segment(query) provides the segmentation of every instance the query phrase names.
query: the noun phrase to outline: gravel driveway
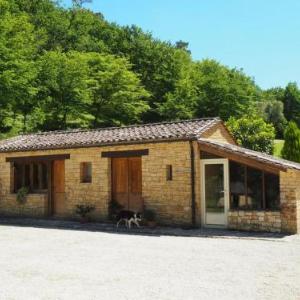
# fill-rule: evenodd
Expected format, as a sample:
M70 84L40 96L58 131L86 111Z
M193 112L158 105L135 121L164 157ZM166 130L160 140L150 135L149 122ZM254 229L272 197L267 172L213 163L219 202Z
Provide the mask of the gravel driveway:
M102 299L131 299L246 299L300 299L300 236L292 236L280 239L214 238L134 235L57 229L49 229L0 225L0 299L31 299Z

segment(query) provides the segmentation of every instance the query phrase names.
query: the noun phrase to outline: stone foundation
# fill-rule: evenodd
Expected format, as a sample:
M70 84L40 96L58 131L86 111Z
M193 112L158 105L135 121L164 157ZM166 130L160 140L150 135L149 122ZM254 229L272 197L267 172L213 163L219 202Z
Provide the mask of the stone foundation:
M231 229L251 231L279 232L281 232L281 228L282 224L281 219L281 215L280 211L251 211L237 210L233 210L228 212L228 227Z

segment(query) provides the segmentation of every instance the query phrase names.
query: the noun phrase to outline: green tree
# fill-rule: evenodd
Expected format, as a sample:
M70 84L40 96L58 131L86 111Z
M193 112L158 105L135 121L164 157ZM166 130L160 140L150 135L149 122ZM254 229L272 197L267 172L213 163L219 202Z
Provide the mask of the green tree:
M163 116L168 119L172 118L209 117L214 117L219 116L226 121L230 116L239 117L250 111L255 111L255 106L259 98L260 92L258 88L250 78L245 75L242 71L226 67L212 60L204 60L200 62L185 62L184 65L189 67L181 68L180 76L174 85L175 87L173 91L168 93L164 101L159 107Z
M260 106L264 120L268 123L274 124L273 125L276 131L276 136L277 138L281 138L283 137L284 129L286 125L287 121L284 115L283 108L283 103L280 101L275 100L271 101L268 101L262 102Z
M89 110L94 119L93 120L93 127L104 126L110 126L121 125L139 122L141 114L146 111L149 107L146 101L149 96L149 94L142 86L137 76L130 70L131 66L127 60L123 58L118 58L111 55L103 55L95 53L90 53L85 55L85 58L89 67L89 89L91 93L92 102Z
M300 162L300 131L296 123L292 121L290 121L284 133L284 137L285 141L282 150L281 154L283 158L293 161L298 162Z
M0 90L0 129L3 131L12 129L18 119L16 114L20 113L23 117L23 131L27 131L27 121L28 117L33 111L36 106L36 96L37 92L36 79L37 74L34 60L36 56L39 43L33 26L25 13L16 11L12 13L15 9L14 3L3 0L0 0Z
M273 143L275 136L275 132L274 128L271 124L267 124L261 117L250 115L237 119L233 117L229 118L226 124L228 128L235 138L239 144L246 148L270 154L274 153L273 152Z
M154 39L150 33L145 33L137 26L123 27L121 33L118 37L117 46L118 48L114 50L115 54L127 57L132 65L132 69L140 77L142 85L150 92L151 96L148 101L150 108L142 117L142 121L158 121L163 119L159 107L165 100L167 96L175 90L177 81L182 79L182 70L186 68L186 63L191 61L191 57L185 50L176 48L177 47L169 43Z
M43 108L44 116L44 123L40 129L52 130L61 129L66 129L72 127L87 127L91 117L88 112L90 101L90 97L88 89L88 66L84 55L76 52L64 53L57 51L50 51L41 56L38 62L39 70L39 74L38 78L40 88L38 97Z
M263 100L268 102L271 101L271 102L275 101L279 101L284 102L284 97L285 89L281 87L275 87L273 88L272 88L265 90L262 92L262 96Z
M286 88L284 94L284 113L287 120L290 121L292 120L296 122L299 127L300 123L300 91L296 83L289 83Z
M82 4L88 3L92 3L92 0L72 0L73 6L74 7L76 8L80 8L84 5Z

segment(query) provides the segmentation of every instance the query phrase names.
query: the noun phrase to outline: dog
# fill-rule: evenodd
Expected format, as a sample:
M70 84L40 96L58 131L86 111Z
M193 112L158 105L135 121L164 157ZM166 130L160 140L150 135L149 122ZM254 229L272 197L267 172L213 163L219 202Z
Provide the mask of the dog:
M125 222L126 227L130 229L132 223L136 225L138 227L140 227L139 223L142 219L141 213L137 212L130 211L126 210L121 210L117 215L116 217L117 221L117 228L118 228L120 223L123 221Z

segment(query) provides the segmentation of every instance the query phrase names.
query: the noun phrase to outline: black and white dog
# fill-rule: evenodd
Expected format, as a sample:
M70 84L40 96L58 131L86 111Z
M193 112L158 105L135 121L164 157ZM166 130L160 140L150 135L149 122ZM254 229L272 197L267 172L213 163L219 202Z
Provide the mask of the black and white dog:
M142 219L141 214L137 212L138 213L136 213L132 211L125 210L121 210L117 215L116 217L117 221L117 229L120 223L120 222L124 221L127 228L131 229L131 224L133 223L138 227L140 227L139 223Z

